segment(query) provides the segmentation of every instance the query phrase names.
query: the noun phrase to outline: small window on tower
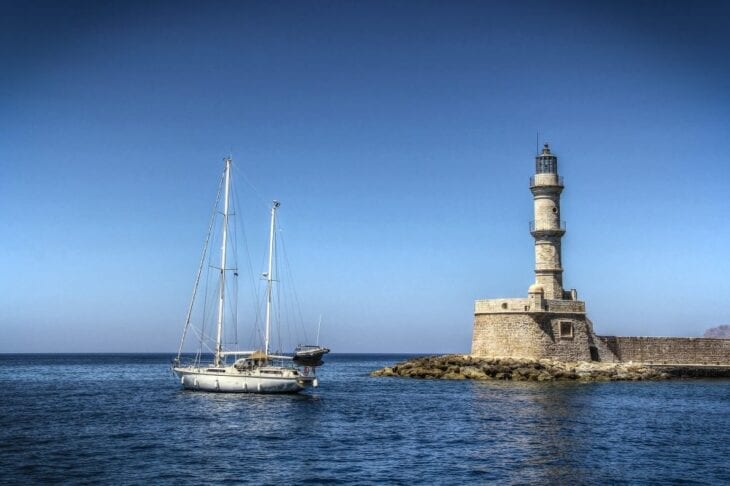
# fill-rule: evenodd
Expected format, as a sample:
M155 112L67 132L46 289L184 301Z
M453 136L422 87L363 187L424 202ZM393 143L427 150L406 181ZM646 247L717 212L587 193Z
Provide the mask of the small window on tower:
M570 321L560 321L560 339L572 339L574 335L573 333L574 329L573 328L573 323Z

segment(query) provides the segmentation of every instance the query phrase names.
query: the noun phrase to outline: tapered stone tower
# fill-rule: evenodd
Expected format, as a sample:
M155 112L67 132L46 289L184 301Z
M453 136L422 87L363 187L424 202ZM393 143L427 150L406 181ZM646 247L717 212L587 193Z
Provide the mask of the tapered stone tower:
M534 220L530 222L530 232L535 240L535 270L536 280L531 289L536 290L542 288L545 299L563 299L561 244L561 239L565 232L565 224L560 218L560 196L564 188L562 178L558 174L558 164L557 157L551 153L547 142L541 153L536 156L536 164L535 175L530 178L530 187L534 200Z

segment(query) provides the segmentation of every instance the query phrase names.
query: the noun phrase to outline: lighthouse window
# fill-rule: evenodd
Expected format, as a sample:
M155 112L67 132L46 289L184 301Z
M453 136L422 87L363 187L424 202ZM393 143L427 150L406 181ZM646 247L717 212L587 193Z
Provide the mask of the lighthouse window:
M552 210L553 213L557 213L557 207L553 207Z
M556 171L555 163L555 159L546 157L547 158L537 158L537 173L555 173Z
M560 339L573 339L573 323L570 321L561 321L559 326L560 334Z

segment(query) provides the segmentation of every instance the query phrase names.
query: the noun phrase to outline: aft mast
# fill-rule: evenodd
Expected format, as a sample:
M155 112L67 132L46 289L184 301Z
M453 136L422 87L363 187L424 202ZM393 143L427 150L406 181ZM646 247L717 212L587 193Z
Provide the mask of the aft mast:
M269 354L271 318L271 314L273 283L273 263L275 247L275 235L276 211L280 205L279 201L274 200L272 204L271 213L270 233L269 250L268 269L266 276L267 278L267 301L266 308L265 331L265 340L264 353L267 358Z
M225 176L224 203L222 233L222 245L220 267L218 314L215 358L214 362L215 366L221 366L222 351L222 336L225 306L225 275L227 259L227 239L229 210L230 176L231 158L225 158Z

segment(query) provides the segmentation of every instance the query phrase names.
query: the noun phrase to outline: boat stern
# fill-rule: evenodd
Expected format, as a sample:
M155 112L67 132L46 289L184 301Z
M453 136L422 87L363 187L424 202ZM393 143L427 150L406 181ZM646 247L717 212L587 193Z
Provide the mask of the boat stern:
M299 370L299 375L297 379L297 383L304 388L318 388L318 379L316 375L315 367L305 367L300 369Z

